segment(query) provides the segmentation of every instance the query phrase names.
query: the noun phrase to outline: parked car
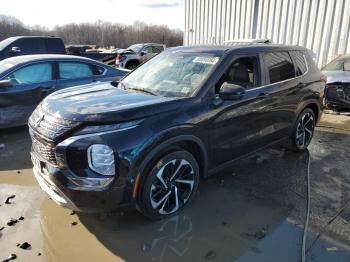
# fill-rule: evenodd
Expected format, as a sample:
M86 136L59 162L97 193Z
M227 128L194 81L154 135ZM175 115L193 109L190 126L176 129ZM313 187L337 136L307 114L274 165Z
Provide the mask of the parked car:
M15 37L11 37L4 40L0 42L0 60L15 56L21 55L38 54L64 54L66 53L64 44L62 39L54 37L32 36L19 36Z
M228 166L233 162L269 145L288 140L295 151L305 150L311 142L316 124L322 113L322 102L325 83L322 79L322 75L305 48L293 46L258 44L258 45L210 47L184 47L172 48L160 54L132 72L120 81L117 88L107 83L59 91L47 97L31 116L29 124L33 145L32 157L34 174L42 188L59 204L80 211L104 211L128 204L132 204L145 215L153 219L160 219L175 214L190 203L197 189L200 177L206 177Z
M65 55L29 55L25 56L20 56L6 59L0 62L0 128L5 128L23 125L27 123L28 118L42 99L52 92L65 88L89 83L99 81L114 81L119 79L128 73L126 70L119 70L114 68L90 59Z
M161 44L151 43L145 43L143 44L136 44L131 46L126 49L122 49L117 51L118 54L115 60L115 66L117 67L126 68L132 70L133 70L141 64L147 61L158 54L164 51L165 49L165 45Z
M327 78L327 84L325 90L325 102L326 106L337 110L340 109L350 109L350 55L342 55L335 59L321 69L323 73Z

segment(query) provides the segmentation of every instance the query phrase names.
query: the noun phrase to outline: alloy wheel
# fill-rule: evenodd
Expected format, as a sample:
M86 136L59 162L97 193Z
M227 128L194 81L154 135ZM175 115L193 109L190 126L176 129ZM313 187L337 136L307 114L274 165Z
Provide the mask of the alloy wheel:
M165 215L173 213L180 209L189 199L193 191L194 186L195 182L195 176L194 169L188 161L184 159L173 159L164 164L163 165L156 174L153 182L151 186L150 195L150 199L152 208L162 215Z
M295 143L296 145L299 149L303 149L307 147L311 141L313 135L315 124L314 116L311 113L307 112L300 118L297 124L296 133L295 139L296 139Z

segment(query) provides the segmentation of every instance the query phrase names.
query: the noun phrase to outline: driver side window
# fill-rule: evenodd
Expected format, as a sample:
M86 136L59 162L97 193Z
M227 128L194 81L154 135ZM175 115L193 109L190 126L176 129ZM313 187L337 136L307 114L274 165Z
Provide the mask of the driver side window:
M245 88L245 89L249 89L254 88L258 86L258 60L256 56L251 56L249 57L241 57L235 60L226 71L215 86L215 93L218 94L221 86L224 82L241 86Z

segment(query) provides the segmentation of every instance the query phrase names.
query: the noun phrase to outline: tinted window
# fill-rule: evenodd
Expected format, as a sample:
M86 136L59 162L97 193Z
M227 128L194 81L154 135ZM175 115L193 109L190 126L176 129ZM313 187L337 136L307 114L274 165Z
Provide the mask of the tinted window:
M264 60L269 73L270 83L273 83L289 79L295 77L295 73L293 63L290 56L287 52L274 52L272 53L265 53L264 56Z
M151 46L147 46L149 47L145 47L143 50L144 52L149 53L153 53L153 50Z
M49 39L45 39L46 51L46 53L51 54L61 54L65 53L65 50L64 45L61 39L53 38L47 38Z
M297 51L291 51L290 54L292 55L295 65L296 75L299 76L304 74L307 70L307 68L303 52Z
M60 79L69 79L76 78L89 77L93 75L92 69L91 68L88 64L71 62L60 62L59 65L59 71Z
M52 65L49 63L41 63L39 64L35 64L27 66L17 70L9 75L9 76L5 78L10 80L15 84L27 84L44 82L52 80Z
M31 54L42 53L42 49L41 45L43 40L38 38L24 38L16 41L9 46L9 52L12 47L19 47L21 51L21 54Z
M154 47L152 48L153 52L154 53L160 53L161 51L158 47Z

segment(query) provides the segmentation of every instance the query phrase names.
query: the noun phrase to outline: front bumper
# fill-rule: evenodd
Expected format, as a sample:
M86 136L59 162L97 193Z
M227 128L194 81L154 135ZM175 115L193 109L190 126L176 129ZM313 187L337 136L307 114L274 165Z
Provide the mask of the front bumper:
M61 170L60 168L52 166L43 160L34 152L32 152L32 161L34 165L33 170L34 175L40 186L57 204L63 207L77 211L84 212L100 212L112 210L118 207L131 204L130 198L131 194L125 187L115 187L111 186L102 191L89 191L75 186L68 178L70 170Z

